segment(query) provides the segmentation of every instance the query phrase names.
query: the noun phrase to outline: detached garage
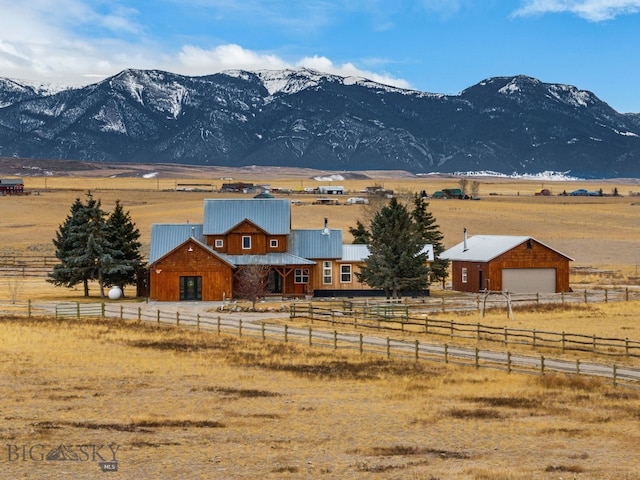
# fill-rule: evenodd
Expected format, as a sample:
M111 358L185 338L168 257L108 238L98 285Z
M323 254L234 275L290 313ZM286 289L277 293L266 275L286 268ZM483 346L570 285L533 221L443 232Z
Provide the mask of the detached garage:
M570 291L569 280L569 263L573 259L533 238L526 236L477 235L467 238L466 234L463 242L443 252L439 257L451 261L452 284L454 290L477 293L483 291L505 291L517 293L557 293Z

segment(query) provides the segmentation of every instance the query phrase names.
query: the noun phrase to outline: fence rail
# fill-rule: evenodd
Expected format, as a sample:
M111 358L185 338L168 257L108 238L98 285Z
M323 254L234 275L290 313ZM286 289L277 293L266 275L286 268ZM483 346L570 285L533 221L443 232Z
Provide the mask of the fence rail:
M417 340L403 340L362 333L331 331L324 329L304 328L287 325L277 325L239 319L228 316L191 314L153 310L132 304L77 303L66 303L55 306L56 313L82 318L87 317L116 318L123 320L152 323L161 326L174 326L234 335L240 337L251 337L265 340L282 341L335 350L354 350L362 354L380 355L389 358L416 361L433 361L482 368L495 368L511 372L558 372L601 377L610 380L613 385L622 385L640 388L640 368L617 364L609 365L588 361L547 358L542 355L537 356L501 351L480 350L476 347L453 346L448 344L421 342ZM29 316L34 309L43 310L42 306L28 302L25 306Z
M382 330L420 333L480 341L496 342L505 345L522 345L534 348L560 349L563 353L567 351L580 351L608 355L640 358L640 342L624 338L603 337L563 332L556 332L492 326L479 323L467 323L444 320L431 319L426 316L421 317L409 316L408 309L402 310L395 306L390 310L377 310L366 305L361 308L354 308L353 304L344 305L344 309L321 306L310 303L306 304L294 303L291 307L290 318L306 318L312 322L317 321L329 322L333 325L341 325Z

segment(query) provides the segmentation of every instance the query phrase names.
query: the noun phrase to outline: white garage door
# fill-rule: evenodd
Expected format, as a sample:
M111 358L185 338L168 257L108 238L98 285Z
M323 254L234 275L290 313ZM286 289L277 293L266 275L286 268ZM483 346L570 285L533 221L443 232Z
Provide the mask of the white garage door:
M552 268L533 268L529 269L502 269L502 280L503 290L518 293L556 293L556 270Z

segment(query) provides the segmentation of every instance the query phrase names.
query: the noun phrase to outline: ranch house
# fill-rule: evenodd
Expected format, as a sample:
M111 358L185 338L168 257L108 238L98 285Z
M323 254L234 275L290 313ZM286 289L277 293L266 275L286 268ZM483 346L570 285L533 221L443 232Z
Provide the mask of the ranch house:
M24 184L22 179L14 178L8 179L0 179L0 195L18 195L24 193Z
M569 262L574 260L530 236L475 235L467 238L466 229L463 242L443 252L439 258L451 260L451 273L453 290L478 293L484 291L506 291L516 293L557 293L570 291L569 278Z
M367 245L342 245L342 230L329 228L327 218L319 229L291 229L291 202L287 199L205 199L204 204L204 220L202 224L152 224L148 272L149 298L160 301L176 301L189 300L218 301L234 298L234 283L243 267L258 265L264 266L268 269L267 284L269 294L282 297L313 296L374 296L383 294L358 281L355 274L369 255Z

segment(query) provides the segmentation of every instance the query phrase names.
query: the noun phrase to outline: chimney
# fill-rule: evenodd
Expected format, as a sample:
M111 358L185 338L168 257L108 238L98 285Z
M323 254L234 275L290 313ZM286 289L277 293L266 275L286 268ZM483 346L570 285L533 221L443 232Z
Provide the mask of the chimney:
M468 250L467 243L467 231L466 226L463 231L463 252L465 252Z
M328 228L328 220L325 216L324 221L324 227L322 231L322 235L330 235L330 232Z

